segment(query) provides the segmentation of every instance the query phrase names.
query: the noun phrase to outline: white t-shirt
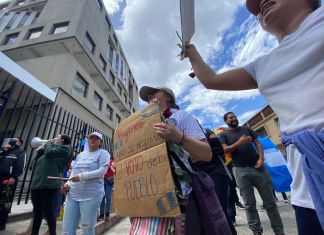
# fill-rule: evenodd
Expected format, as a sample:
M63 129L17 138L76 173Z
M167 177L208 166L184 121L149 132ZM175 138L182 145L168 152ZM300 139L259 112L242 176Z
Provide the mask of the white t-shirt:
M193 139L200 140L206 139L206 137L203 132L197 120L190 115L184 111L179 110L175 109L171 109L172 114L168 119L168 123L176 127L176 129L182 133L182 132L187 136ZM180 184L182 189L182 193L183 195L187 195L191 192L191 187L184 181L180 181ZM189 164L188 160L189 154L188 152L184 150L183 160L184 159L186 160L182 162L190 169L192 168ZM177 165L176 161L174 164Z
M71 177L78 175L85 172L91 172L97 170L103 166L108 166L110 161L110 156L108 152L104 149L100 149L94 152L90 152L86 150L80 153L77 157L75 161L73 161L71 165L72 167ZM73 200L78 201L84 201L92 199L96 197L100 194L104 194L104 186L103 177L97 178L87 180L84 182L69 182L70 188L68 196L72 198Z
M247 72L254 78L258 85L260 92L266 99L272 108L278 116L280 123L280 129L283 134L292 134L302 130L310 129L319 131L324 129L324 7L320 7L306 18L295 32L285 37L277 48L268 54L258 59L244 67ZM293 177L292 190L292 204L303 207L314 208L302 171L300 154L292 147L287 148L288 167Z

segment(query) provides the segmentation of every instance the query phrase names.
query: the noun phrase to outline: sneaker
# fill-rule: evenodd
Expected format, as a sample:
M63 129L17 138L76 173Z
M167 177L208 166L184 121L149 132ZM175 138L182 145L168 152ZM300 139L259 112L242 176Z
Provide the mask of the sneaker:
M245 210L244 204L243 206L240 202L237 202L236 204L236 208L243 210Z
M104 216L103 215L100 215L97 217L97 221L100 221L104 219Z
M284 203L289 203L289 200L284 200Z

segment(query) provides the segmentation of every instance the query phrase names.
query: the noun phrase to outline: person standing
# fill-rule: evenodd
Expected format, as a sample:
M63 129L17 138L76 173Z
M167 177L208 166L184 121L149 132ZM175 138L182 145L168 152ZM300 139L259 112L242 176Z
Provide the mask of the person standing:
M8 144L4 146L0 152L0 231L5 230L8 217L11 207L14 196L15 190L20 176L24 170L26 159L26 155L25 151L21 147L22 143L23 145L23 140L20 138L11 138L8 143Z
M206 128L204 131L211 148L212 154L212 160L208 162L199 161L193 164L197 170L202 171L209 175L212 179L214 183L215 187L215 191L222 208L225 215L230 228L233 235L236 235L237 233L234 226L235 216L233 221L228 212L228 198L229 182L230 180L226 170L224 150L223 147L215 133L211 130ZM235 203L234 208L235 210Z
M113 157L111 156L110 164L106 173L104 176L104 186L105 194L102 200L100 207L100 213L98 219L99 220L100 220L104 219L105 221L109 220L110 215L111 201L111 195L113 190L114 182L114 174L116 170L115 169L115 163Z
M239 123L234 113L229 112L224 115L224 120L229 128L220 134L220 139L226 153L232 153L233 171L239 190L244 202L246 215L249 227L253 232L253 234L258 235L263 233L263 229L260 220L256 207L256 201L253 188L255 187L258 191L262 199L264 207L267 211L273 231L276 235L283 235L284 231L282 221L274 198L272 192L272 182L269 174L263 165L264 161L263 150L261 145L257 138L257 134L248 127L238 126Z
M43 216L46 218L48 225L50 235L56 235L56 209L57 193L60 189L63 181L59 179L49 179L48 176L59 177L63 177L63 171L71 158L72 150L71 145L70 147L71 140L70 136L63 134L59 134L55 139L51 139L41 148L37 151L34 168L34 172L31 185L31 198L33 206L32 235L38 235Z
M239 90L258 89L278 116L280 123L280 129L283 143L286 149L288 167L293 179L291 186L291 203L295 211L298 230L299 235L318 234L324 234L324 188L321 180L324 166L323 156L324 140L324 101L323 83L324 71L324 62L323 58L324 44L324 8L319 0L286 0L274 1L246 0L247 9L254 15L263 29L275 36L279 44L274 50L243 67L233 69L217 75L202 59L194 45L186 45L183 49L184 56L189 58L196 76L208 89L223 90Z
M180 158L186 166L191 168L189 162L189 157L192 162L203 161L210 161L212 157L211 149L201 128L195 118L183 111L179 110L179 107L176 103L174 92L170 89L166 87L156 87L143 86L140 90L139 95L142 100L148 103L158 100L158 104L163 116L167 119L167 123L162 122L153 124L153 128L160 137L172 142L182 148L182 152ZM176 221L184 222L181 218L155 217L133 217L129 235L171 234L183 234L177 230ZM185 214L186 220L191 218L191 223L185 223L186 234L193 234L198 235L202 234L202 226L198 220L199 219L199 215L188 212ZM182 180L184 181L180 181L181 187L181 192L182 196L186 197L188 201L192 200L193 196L192 189L189 182Z
M93 132L87 136L88 148L80 153L71 164L72 170L69 180L63 187L64 191L68 192L64 209L63 224L63 234L75 235L79 222L83 235L94 235L97 218L97 215L100 204L104 195L104 186L103 177L107 171L110 159L109 153L105 150L101 148L103 137L101 133L97 132Z

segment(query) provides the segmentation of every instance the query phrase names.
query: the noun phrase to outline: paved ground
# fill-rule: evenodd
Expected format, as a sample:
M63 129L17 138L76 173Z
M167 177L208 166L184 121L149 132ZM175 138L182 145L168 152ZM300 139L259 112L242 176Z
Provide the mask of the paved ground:
M286 235L296 235L297 233L296 225L293 210L290 204L284 203L282 198L280 194L278 194L279 202L277 202L278 207L284 223ZM111 228L104 235L128 235L130 229L130 225L129 218L122 219L122 221ZM247 224L244 210L237 209L237 224L236 228L239 235L251 235L251 232L248 228ZM22 221L10 223L7 226L7 230L0 232L0 235L15 235L16 231L24 230L28 226L29 220L22 220ZM273 234L270 225L269 220L265 211L258 210L261 220L262 225L264 229L264 235L268 235ZM62 222L58 221L57 228L57 233L58 235L62 234ZM42 235L48 229L45 223L44 220L39 234ZM258 208L260 208L261 203L261 199L257 197Z
M296 235L297 231L295 219L293 210L290 204L284 203L282 198L278 195L279 200L277 203L285 228L286 235ZM106 232L105 235L128 235L130 229L130 225L129 218L124 218L121 222L117 224ZM241 210L237 209L237 224L236 228L239 235L250 235L252 234L248 227L246 220L245 214L245 210ZM259 213L262 225L264 229L264 235L272 235L273 233L271 229L268 217L266 211L259 210ZM260 208L261 200L262 199L258 198L258 208Z

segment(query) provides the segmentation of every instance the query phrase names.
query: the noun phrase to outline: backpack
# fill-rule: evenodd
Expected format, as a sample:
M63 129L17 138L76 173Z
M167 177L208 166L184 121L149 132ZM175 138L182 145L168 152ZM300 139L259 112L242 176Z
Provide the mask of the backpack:
M195 228L194 224L200 223L204 235L228 235L232 234L226 218L218 199L214 188L214 184L212 179L206 173L202 172L193 172L187 168L175 152L169 148L169 156L177 162L181 169L188 173L191 177L193 202L196 205L190 205L190 211L190 215L186 216L186 224ZM198 219L201 221L197 221L197 216L194 217L190 216L195 214L199 214ZM186 234L191 234L188 228L186 225ZM194 211L196 207L196 213Z

